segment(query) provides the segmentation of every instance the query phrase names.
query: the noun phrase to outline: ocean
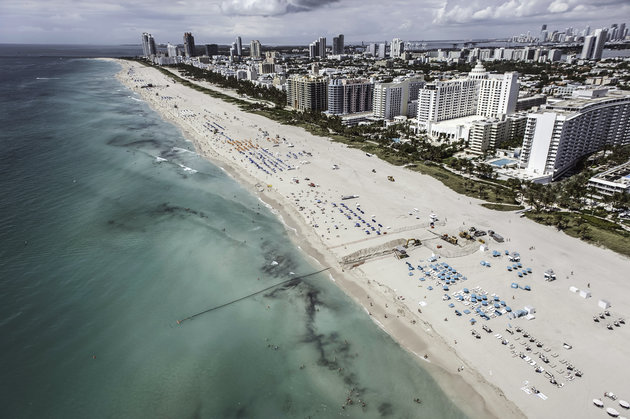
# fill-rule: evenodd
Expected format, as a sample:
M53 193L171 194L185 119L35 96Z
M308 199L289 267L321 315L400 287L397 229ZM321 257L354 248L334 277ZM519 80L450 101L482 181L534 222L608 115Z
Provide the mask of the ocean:
M320 269L292 244L286 228L270 210L216 166L200 158L178 129L167 123L115 79L118 64L84 57L135 55L138 47L0 46L0 337L0 398L3 418L239 418L326 417L459 418L467 417L419 363L370 320L366 312L340 291L326 272L290 282L179 324L177 320Z

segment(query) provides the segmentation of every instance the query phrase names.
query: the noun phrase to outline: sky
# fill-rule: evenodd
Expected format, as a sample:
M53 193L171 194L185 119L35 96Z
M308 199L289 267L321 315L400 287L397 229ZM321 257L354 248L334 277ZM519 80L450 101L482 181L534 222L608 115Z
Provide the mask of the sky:
M468 39L503 38L529 31L538 35L542 23L548 24L548 29L561 31L571 26L580 30L588 25L592 28L607 27L614 23L623 23L626 17L630 24L630 0L0 0L0 43L57 43L113 45L139 43L142 31L152 33L158 43L182 43L183 32L192 32L197 44L232 42L236 36L241 36L245 44L256 38L264 44L306 44L323 35L330 39L343 32L347 44L353 42L390 40L396 37L406 40Z

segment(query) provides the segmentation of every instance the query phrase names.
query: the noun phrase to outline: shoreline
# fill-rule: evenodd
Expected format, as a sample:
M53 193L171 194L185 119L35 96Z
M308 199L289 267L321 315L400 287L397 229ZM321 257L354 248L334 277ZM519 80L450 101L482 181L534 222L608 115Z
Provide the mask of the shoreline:
M434 301L435 293L429 299L424 286L388 278L389 272L404 265L392 256L369 260L349 270L339 262L342 257L392 239L403 239L419 235L424 244L421 248L410 250L410 256L426 258L438 249L433 232L419 222L412 211L405 215L411 205L421 205L403 202L420 186L430 189L424 198L436 197L435 202L421 202L423 217L435 208L441 218L444 213L444 225L439 225L440 233L452 225L461 225L460 208L448 209L446 198L477 213L479 201L445 191L446 187L427 176L391 166L384 162L366 159L361 152L310 134L299 128L280 125L259 115L245 113L236 106L184 87L171 84L168 88L175 95L177 103L192 107L190 114L204 117L202 109L216 118L227 116L221 123L233 138L250 136L263 126L272 135L277 132L312 149L309 165L304 164L291 174L316 177L322 185L310 190L306 185L298 185L282 177L290 177L291 173L273 176L257 176L248 169L247 162L217 138L217 133L205 132L200 118L176 117L175 113L181 114L181 107L175 112L169 99L167 104L158 101L168 78L156 70L131 62L112 59L123 67L116 77L124 86L137 93L164 119L178 126L200 155L217 165L271 208L285 226L294 244L324 267L331 267L330 276L339 288L369 313L375 323L418 360L458 406L467 406L470 417L521 417L553 412L552 406L529 408L527 401L518 400L504 393L505 377L500 381L490 381L495 375L482 372L487 365L479 357L479 345L468 336L462 336L462 330L468 332L468 325L452 328L448 327L437 322L450 311L438 309L439 300ZM363 238L357 230L340 231L334 238L335 230L322 230L318 223L331 220L324 207L312 204L313 198L326 202L339 199L339 173L330 169L331 156L337 158L343 170L356 162L352 170L352 186L361 192L361 205L375 207L374 214L399 213L387 221L401 225L387 236ZM140 89L128 75L131 68L142 73L142 78L152 76L163 84L155 83L156 89ZM395 184L374 180L372 185L366 185L370 175L358 174L372 166L377 166L379 175L390 172L395 173ZM478 260L481 256L471 253L443 259L460 267L460 258L473 271L471 259ZM532 227L512 213L496 216L504 223ZM411 301L420 299L423 293L429 308L423 310L422 315L416 314ZM277 149L290 154L293 145L282 142ZM585 414L580 406L574 406L575 417ZM465 214L464 223L479 214ZM629 265L622 259L618 266ZM457 221L449 224L448 217Z

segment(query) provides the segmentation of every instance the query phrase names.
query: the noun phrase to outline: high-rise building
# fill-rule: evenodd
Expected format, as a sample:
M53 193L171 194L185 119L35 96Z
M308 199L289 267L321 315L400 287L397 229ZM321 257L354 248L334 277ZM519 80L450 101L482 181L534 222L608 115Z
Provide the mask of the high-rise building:
M344 36L343 34L339 34L338 36L333 38L332 49L332 54L335 55L339 55L344 53Z
M186 57L194 57L196 54L194 37L191 32L186 32L183 37L185 54Z
M621 146L630 144L630 93L621 91L607 92L605 88L597 90L575 90L571 99L546 105L544 109L528 114L527 122L519 165L532 175L548 176L555 180L573 167L583 156L610 146Z
M393 58L400 58L404 50L404 43L401 39L397 38L394 38L390 46L390 57Z
M242 56L242 41L240 36L239 35L236 39L236 52L238 56Z
M606 41L607 35L607 31L604 29L597 29L593 34L585 37L582 52L580 58L582 59L597 60L601 59L602 52Z
M378 46L378 58L385 58L386 56L386 43L380 43Z
M318 39L319 47L318 56L322 59L326 58L327 53L326 48L326 39L325 37L321 37Z
M253 59L260 59L261 57L261 43L257 40L252 40L250 43L250 57Z
M206 44L205 47L205 54L210 57L215 56L219 54L218 49L218 45L216 44Z
M595 32L596 38L594 50L591 59L596 60L601 60L602 54L607 37L607 33L606 29L600 29Z
M329 82L328 87L328 112L335 115L341 115L372 111L373 107L373 89L374 85L367 79L334 79Z
M168 57L177 57L178 55L177 46L169 43L168 45L167 43L167 53Z
M621 40L623 40L625 36L626 26L626 24L625 23L621 23L618 28L618 35L616 39Z
M513 139L522 139L524 134L527 120L527 115L524 113L483 120L473 121L470 127L468 139L469 143L469 149L473 152L482 154L489 150L501 145L501 142Z
M143 56L147 57L148 55L149 57L149 48L148 44L149 34L145 32L142 34L141 41L142 39Z
M148 57L152 55L156 55L157 54L157 50L154 38L153 37L150 33L143 33L142 36L142 40L143 56Z
M423 76L413 76L405 78L398 78L390 83L376 83L374 87L373 112L374 116L390 120L397 116L414 116L409 114L409 108L416 109L414 104L418 99L418 94L421 88L425 84Z
M374 43L372 43L368 45L366 49L366 53L374 57L375 55L376 57L377 45Z
M418 100L418 121L421 126L446 120L464 117L472 115L478 115L493 118L514 113L518 96L518 72L508 72L501 75L489 74L479 61L474 69L469 73L468 77L464 78L429 83L420 90Z
M317 111L325 111L327 108L327 94L328 80L325 76L309 75L293 75L287 81L287 104L294 109L308 111L308 110Z
M514 72L507 72L502 75L489 75L485 78L479 81L479 89L476 114L481 116L494 117L511 114L515 112L518 95L518 73Z
M150 34L148 36L148 43L149 51L149 55L155 55L157 54L157 50L154 37Z
M319 51L319 42L317 41L313 41L309 46L309 58L313 59L317 57L318 57Z

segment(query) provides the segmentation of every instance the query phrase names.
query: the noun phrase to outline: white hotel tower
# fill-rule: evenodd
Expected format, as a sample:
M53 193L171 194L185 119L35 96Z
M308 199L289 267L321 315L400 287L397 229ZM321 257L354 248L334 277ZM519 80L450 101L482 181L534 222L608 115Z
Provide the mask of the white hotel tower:
M426 128L428 124L473 115L483 116L493 118L514 113L518 96L518 72L507 72L502 75L488 73L479 61L475 68L469 73L468 77L458 79L429 83L419 92L418 111L418 121L421 128Z
M619 91L608 92L604 89L597 90L575 90L571 99L547 105L544 109L528 115L522 150L519 165L531 177L555 180L576 164L579 159L588 154L602 149L608 146L630 145L630 93Z

